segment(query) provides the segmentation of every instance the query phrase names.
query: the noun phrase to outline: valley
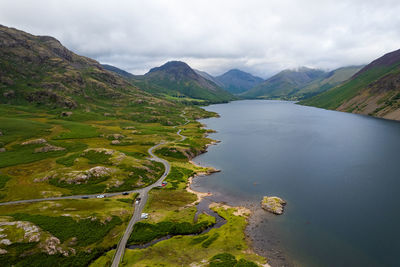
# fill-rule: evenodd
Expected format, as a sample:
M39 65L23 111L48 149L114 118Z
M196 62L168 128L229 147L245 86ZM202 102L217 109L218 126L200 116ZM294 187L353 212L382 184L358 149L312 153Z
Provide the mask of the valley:
M228 266L324 266L333 261L338 267L353 263L358 266L394 265L397 246L376 248L382 237L390 239L389 231L397 217L384 214L385 221L380 222L377 215L369 221L381 226L381 236L369 226L365 203L372 207L378 203L382 207L369 212L392 208L399 201L392 189L397 188L395 152L398 147L399 123L388 120L400 120L400 50L390 52L365 65L349 65L326 69L305 66L292 68L275 65L274 70L252 72L251 61L236 54L238 64L227 64L223 55L208 60L213 63L220 62L221 66L209 72L196 68L208 65L186 63L196 62L190 57L168 57L145 62L141 58L131 65L143 64L152 66L139 74L74 53L54 37L34 34L0 24L0 266ZM280 194L287 202L284 214L279 217L261 212L261 196L274 196ZM222 46L226 56L237 53ZM107 51L108 56L122 47L116 47ZM125 38L115 33L109 40ZM349 225L340 219L343 214L348 219ZM380 196L378 200L370 197L373 192ZM353 231L356 223L361 232ZM382 185L376 178L382 176Z

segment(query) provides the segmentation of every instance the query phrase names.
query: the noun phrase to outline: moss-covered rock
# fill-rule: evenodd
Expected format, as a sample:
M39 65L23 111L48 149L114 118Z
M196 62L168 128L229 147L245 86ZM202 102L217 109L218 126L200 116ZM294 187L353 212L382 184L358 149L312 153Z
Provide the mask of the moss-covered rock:
M274 214L281 215L283 212L284 205L286 205L286 201L278 197L274 196L269 196L271 197L265 196L264 197L261 203L262 208Z

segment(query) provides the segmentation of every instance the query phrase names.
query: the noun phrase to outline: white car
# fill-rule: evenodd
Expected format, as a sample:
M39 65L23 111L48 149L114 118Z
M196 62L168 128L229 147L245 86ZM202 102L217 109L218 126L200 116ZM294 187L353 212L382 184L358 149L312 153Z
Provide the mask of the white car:
M147 213L142 213L141 215L141 219L148 219L148 215L150 214Z
M105 195L98 195L97 198L101 198L100 199L105 197Z

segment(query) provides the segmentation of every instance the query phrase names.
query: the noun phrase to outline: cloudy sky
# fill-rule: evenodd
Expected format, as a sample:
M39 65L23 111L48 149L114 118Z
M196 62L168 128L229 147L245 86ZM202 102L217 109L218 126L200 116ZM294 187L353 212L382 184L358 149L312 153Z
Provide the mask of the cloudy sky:
M327 69L333 69L341 66L367 63L383 54L400 48L400 2L396 0L215 0L126 0L84 0L69 1L61 0L1 0L0 17L0 24L20 29L38 35L50 35L56 37L68 48L79 54L94 58L103 63L111 64L136 74L142 74L152 67L160 65L169 60L183 60L193 67L217 75L231 68L239 68L265 78L283 69L305 66Z

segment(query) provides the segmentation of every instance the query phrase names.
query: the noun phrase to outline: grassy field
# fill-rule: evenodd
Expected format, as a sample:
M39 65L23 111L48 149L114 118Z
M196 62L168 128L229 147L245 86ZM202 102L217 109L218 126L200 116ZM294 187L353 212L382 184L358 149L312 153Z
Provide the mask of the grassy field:
M197 167L187 162L173 161L171 171L166 179L169 183L165 189L155 189L150 192L148 201L143 212L149 213L148 219L137 224L130 238L130 244L140 244L148 242L154 239L168 235L174 237L157 243L145 249L127 249L121 266L188 266L192 265L197 266L258 266L265 263L265 259L255 254L250 250L244 234L244 230L247 224L247 215L240 215L235 208L219 205L211 208L227 220L226 224L219 228L213 229L206 234L194 235L189 234L201 232L202 228L212 225L215 221L214 217L204 214L200 215L197 222L193 221L197 210L195 205L198 198L185 190L188 178L197 172L205 172L205 168ZM110 264L114 250L111 250L94 262L90 266L102 266Z
M228 221L221 228L213 229L206 234L191 236L180 235L158 243L145 249L135 249L133 250L127 249L122 265L125 266L188 266L192 264L197 264L200 266L205 266L207 262L210 262L210 266L242 266L241 264L250 264L245 266L258 266L257 264L264 263L265 259L251 252L247 244L244 233L244 229L247 223L245 217L234 215L235 208L226 209L223 207L217 207L213 209ZM216 265L219 261L214 257L222 253L228 253L233 256L236 262L232 265Z
M0 260L3 266L14 264L18 266L58 266L85 266L111 248L116 245L133 211L132 200L137 195L121 196L105 199L69 200L50 201L37 203L5 206L0 206L0 227L8 240L12 241L12 247L1 244L0 249L6 249L9 253L0 256ZM48 253L53 245L57 253ZM21 223L30 224L20 228ZM52 237L53 243L49 242ZM14 222L18 224L9 225Z
M150 213L149 219L135 225L129 244L141 244L169 234L174 237L142 250L127 250L123 264L139 266L179 266L205 262L211 266L254 266L253 262L262 263L264 259L249 252L243 231L246 224L246 217L236 216L233 209L216 208L215 210L228 221L225 225L206 234L197 235L216 221L214 217L202 213L195 222L197 196L186 191L188 178L198 172L203 172L207 169L190 164L189 160L202 152L211 140L206 137L207 132L195 119L212 114L193 107L185 107L185 115L190 121L186 126L181 110L164 107L157 108L148 103L111 109L108 105L93 114L79 111L66 118L58 116L58 111L45 112L33 109L35 115L24 108L14 107L14 112L0 115L0 120L5 122L0 128L3 134L0 138L1 144L7 151L0 153L0 201L7 201L76 194L126 191L153 183L164 171L164 166L160 163L148 160L147 150L152 146L161 142L168 142L155 151L157 155L170 161L172 168L166 179L168 184L165 188L151 190L144 212ZM117 244L133 211L133 196L113 198L50 201L22 205L0 206L0 228L4 228L13 241L12 245L0 245L0 249L6 249L8 253L0 256L0 260L7 265L25 266L29 261L31 266L106 266L110 264L114 252L112 248ZM26 227L37 229L40 237L31 242L23 238L24 231L17 226L18 222L27 222ZM54 151L40 152L45 147L63 148ZM178 129L187 137L183 142L177 133ZM49 252L52 240L55 252ZM112 115L103 116L105 110ZM21 127L26 122L27 131ZM31 141L40 138L46 141Z
M5 148L5 152L0 152L0 201L4 202L8 201L87 193L120 192L142 187L152 183L159 178L164 171L164 166L160 163L148 160L147 150L152 146L163 141L171 142L162 147L167 150L176 147L184 149L200 150L202 144L206 143L200 124L194 121L184 127L185 120L181 115L184 108L187 117L192 120L213 114L194 107L161 105L157 103L146 103L113 107L106 104L102 107L92 106L90 112L76 110L68 117L59 116L61 109L48 110L35 107L0 105L0 147ZM117 244L133 211L133 196L122 196L108 199L87 199L50 201L8 206L0 206L0 227L13 244L0 246L7 253L0 256L1 266L85 266L97 260L107 262L107 257L102 255L112 256L113 251L107 252ZM212 217L202 215L197 223L192 220L196 210L193 206L182 208L197 199L184 190L188 176L192 174L197 168L188 163L186 157L180 161L176 159L173 163L173 171L167 178L170 183L164 190L151 191L149 204L145 210L165 210L142 225L151 236L170 234L195 233L214 222ZM179 129L187 133L189 139L201 139L191 147L179 143L180 137L176 133ZM26 229L37 229L38 237L24 238ZM163 201L163 206L154 205L159 201ZM105 173L98 173L94 170L101 170Z

